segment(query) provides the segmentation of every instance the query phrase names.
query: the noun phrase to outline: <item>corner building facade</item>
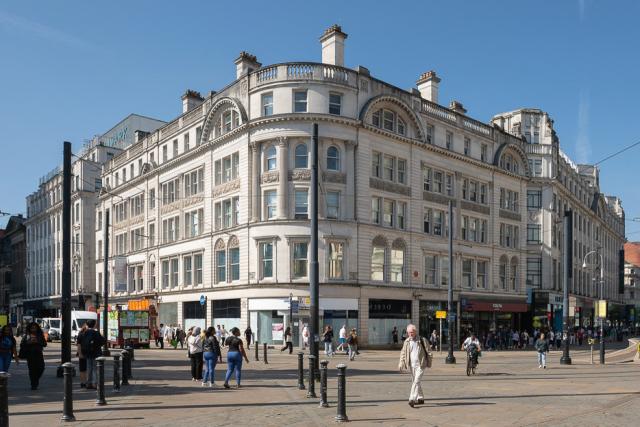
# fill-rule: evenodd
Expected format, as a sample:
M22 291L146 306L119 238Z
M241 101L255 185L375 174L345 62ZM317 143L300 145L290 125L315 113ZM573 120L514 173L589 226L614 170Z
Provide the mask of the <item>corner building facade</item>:
M361 345L389 345L394 325L402 330L409 321L418 325L424 335L436 328L435 311L446 308L448 279L448 233L454 233L454 296L459 328L486 332L497 325L520 328L521 315L527 311L525 282L526 244L522 236L526 225L525 197L531 173L523 139L469 117L461 104L453 101L449 109L438 104L439 78L431 71L420 76L417 89L406 91L376 79L363 67L354 70L343 67L345 34L335 25L321 37L323 63L287 63L265 66L244 51L236 61L237 80L205 98L190 90L182 97L184 114L132 145L104 165L98 211L110 210L110 254L126 264L126 277L114 270L116 262L110 262L111 302L125 304L128 300L146 298L158 305L159 322L187 327L192 325L252 328L259 342L278 343L289 316L289 298L298 299L298 311L294 316L294 338L297 342L302 324L308 322L310 220L309 215L310 147L313 122L319 124L319 258L321 323L340 328L343 323L358 329ZM102 255L97 256L96 281L102 281ZM453 228L447 218L449 201L453 204ZM96 243L104 239L104 228L96 232Z

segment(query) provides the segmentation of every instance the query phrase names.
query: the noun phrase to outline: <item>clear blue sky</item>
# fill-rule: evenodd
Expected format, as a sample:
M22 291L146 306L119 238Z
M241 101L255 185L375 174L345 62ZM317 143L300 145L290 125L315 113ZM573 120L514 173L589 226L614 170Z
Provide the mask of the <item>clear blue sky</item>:
M413 88L420 73L432 69L442 77L440 103L447 104L452 98L462 101L471 116L486 122L496 113L523 107L538 107L551 113L563 148L576 162L595 162L640 139L639 120L640 2L582 0L519 2L491 1L412 1L232 2L120 1L98 2L76 1L54 2L25 1L0 3L0 210L14 213L25 212L25 196L37 188L38 179L62 160L62 140L72 141L76 149L88 138L105 131L132 112L169 121L181 112L180 96L188 87L206 93L230 83L235 75L233 61L242 49L254 53L263 64L299 60L320 61L319 37L327 26L338 22L347 33L346 66L365 65L375 76L403 88ZM640 146L601 165L601 187L605 193L621 196L628 218L640 217L637 182ZM640 222L626 222L628 239L640 241Z

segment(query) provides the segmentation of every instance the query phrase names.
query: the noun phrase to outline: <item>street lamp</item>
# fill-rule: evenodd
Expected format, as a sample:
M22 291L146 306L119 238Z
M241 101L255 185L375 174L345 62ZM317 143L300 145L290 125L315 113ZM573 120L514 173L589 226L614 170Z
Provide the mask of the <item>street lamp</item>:
M599 270L600 268L600 278L599 299L602 300L604 299L604 292L603 288L604 282L604 271L603 256L598 250L594 250L587 253L584 257L582 267L584 268L588 267L586 262L588 257L593 254L597 254L600 259ZM605 364L605 355L604 332L604 324L606 313L604 317L600 311L600 302L598 302L598 309L600 328L600 364Z

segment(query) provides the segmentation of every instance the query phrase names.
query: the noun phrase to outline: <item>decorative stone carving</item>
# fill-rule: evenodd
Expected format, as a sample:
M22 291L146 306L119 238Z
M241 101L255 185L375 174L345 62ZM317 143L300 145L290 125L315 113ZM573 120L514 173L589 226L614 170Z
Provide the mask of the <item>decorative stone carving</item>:
M240 179L237 179L232 181L216 186L213 191L213 196L216 197L230 192L235 191L240 189Z
M287 137L279 137L278 140L278 144L280 147L284 147L287 146Z
M403 185L385 181L374 177L370 177L370 187L373 188L384 191L391 192L406 196L411 196L411 189L408 187Z
M188 207L197 204L202 203L204 200L204 196L191 196L193 197L186 198L184 201L184 207Z
M461 208L467 210L469 210L483 214L488 215L490 214L490 208L487 206L471 202L465 200L461 200Z
M279 182L279 171L270 171L262 174L261 178L261 182L262 184Z
M179 200L169 204L161 206L160 212L161 214L162 215L179 210L181 206L180 200Z
M325 182L346 184L347 178L346 174L344 173L327 171L323 173L323 181Z
M499 217L516 221L521 221L521 215L518 213L502 209L500 209L499 212Z
M289 178L288 176L289 181L310 181L311 177L311 170L309 169L293 169L293 170L289 172Z
M447 205L449 201L452 201L452 205L454 208L457 204L457 201L444 195L437 193L423 191L423 200L440 204Z

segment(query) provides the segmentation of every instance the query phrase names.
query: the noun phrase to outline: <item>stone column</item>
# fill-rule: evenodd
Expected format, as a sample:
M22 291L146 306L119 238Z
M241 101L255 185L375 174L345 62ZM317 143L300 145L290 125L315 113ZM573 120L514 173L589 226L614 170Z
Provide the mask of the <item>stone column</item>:
M251 163L251 215L251 222L256 222L260 220L261 203L260 190L261 173L260 160L260 147L259 143L253 142L250 147L252 156Z
M356 217L356 205L355 201L356 199L355 176L356 167L355 162L355 149L356 145L355 141L345 141L346 156L343 170L345 171L346 177L346 193L343 197L344 202L343 206L345 206L344 215L344 220L354 220Z
M288 148L288 142L285 136L278 140L278 167L279 171L278 192L278 218L283 219L288 218L288 189L288 173L289 169Z

